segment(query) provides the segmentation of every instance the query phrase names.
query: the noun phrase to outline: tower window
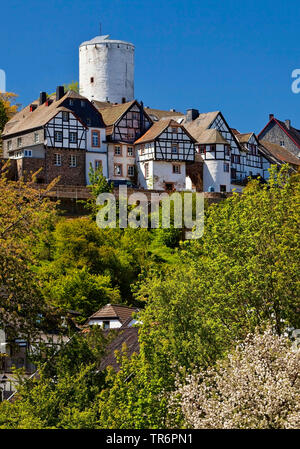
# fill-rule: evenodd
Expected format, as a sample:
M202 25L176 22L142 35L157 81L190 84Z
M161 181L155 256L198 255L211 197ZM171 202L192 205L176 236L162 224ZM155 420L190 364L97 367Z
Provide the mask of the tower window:
M91 77L90 80L91 83L94 83L94 77Z

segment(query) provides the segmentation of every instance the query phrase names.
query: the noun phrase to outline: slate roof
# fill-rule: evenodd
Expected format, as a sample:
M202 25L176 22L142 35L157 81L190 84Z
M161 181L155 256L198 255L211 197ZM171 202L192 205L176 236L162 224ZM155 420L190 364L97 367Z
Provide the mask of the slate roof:
M68 98L78 98L86 100L86 98L75 92L70 90L58 101L55 100L55 95L49 98L53 101L48 107L45 102L41 105L39 104L39 100L36 100L24 108L12 117L12 119L8 121L2 133L2 137L13 134L17 134L26 131L39 128L43 126L51 120L58 112L62 111L66 111L71 112L75 115L73 111L64 107L60 107L64 100ZM30 112L30 105L32 104L37 105L37 107L34 111Z
M295 166L300 166L300 159L298 158L285 148L273 143L263 140L259 140L259 143L265 147L272 156L273 156L280 161L284 163L288 163Z
M126 348L127 356L130 357L135 353L139 353L138 328L134 327L130 327L128 328L120 329L116 330L118 331L112 330L118 334L116 336L106 348L106 354L102 359L100 363L99 368L101 371L105 370L108 366L112 366L117 372L120 368L115 356L115 351L121 352L126 344Z
M288 128L284 122L273 117L262 130L258 135L258 137L260 137L270 124L273 122L277 124L291 139L300 149L300 130L297 129L291 126Z
M133 313L138 311L138 309L133 307L125 306L127 305L111 304L107 304L91 316L89 319L95 319L95 318L100 320L102 319L115 318L119 319L122 324L130 317L131 317Z

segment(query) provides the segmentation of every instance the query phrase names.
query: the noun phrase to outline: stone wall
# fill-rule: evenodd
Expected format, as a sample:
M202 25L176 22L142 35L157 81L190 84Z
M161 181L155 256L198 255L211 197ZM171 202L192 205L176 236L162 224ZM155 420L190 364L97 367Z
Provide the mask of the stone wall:
M59 176L60 178L58 184L61 185L82 186L86 185L85 166L85 151L81 150L76 150L74 149L70 150L55 148L47 148L46 152L45 165L45 182L50 183L54 179ZM70 167L70 156L73 155L77 157L77 167ZM54 165L55 158L55 154L61 154L61 159L62 165L58 166Z
M259 137L260 140L265 140L275 144L280 145L281 140L282 141L284 142L284 147L296 156L299 157L300 155L300 151L297 145L293 143L293 142L281 128L275 122L271 122L269 125Z

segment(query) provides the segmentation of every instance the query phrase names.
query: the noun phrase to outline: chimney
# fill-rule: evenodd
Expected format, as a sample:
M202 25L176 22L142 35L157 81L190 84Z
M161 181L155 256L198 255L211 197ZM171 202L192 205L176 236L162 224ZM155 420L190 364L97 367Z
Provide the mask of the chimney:
M56 101L60 100L64 95L65 94L64 91L64 86L57 86L56 91Z
M126 103L126 98L124 97L122 97L122 104Z
M47 100L47 96L46 92L40 92L40 98L39 103L41 106L44 102L45 104L46 98Z
M31 104L30 107L30 112L33 112L37 107L37 105L35 104Z
M274 118L274 114L269 114L269 121L273 119Z
M285 125L287 129L290 129L291 127L291 120L287 119L286 121L285 119Z
M186 121L189 122L190 122L196 119L199 115L199 111L196 109L187 109L186 114Z

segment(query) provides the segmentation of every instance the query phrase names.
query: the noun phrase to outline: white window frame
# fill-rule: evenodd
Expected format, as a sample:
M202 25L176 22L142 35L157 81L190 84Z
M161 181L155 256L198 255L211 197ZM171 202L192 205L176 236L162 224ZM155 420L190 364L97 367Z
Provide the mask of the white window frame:
M69 143L77 144L78 140L78 137L77 132L71 131L69 133ZM72 140L71 136L75 136L75 140Z
M55 130L54 133L54 141L57 142L62 143L63 141L63 132L59 130ZM59 133L61 137L61 140L57 139L57 134Z
M62 164L62 159L61 154L57 153L54 154L55 158L54 165L57 166L61 166Z
M38 132L34 132L34 143L39 143L40 139L39 138L39 133Z
M75 155L70 155L69 163L69 167L73 168L77 167L77 156Z
M24 157L32 157L32 150L25 149L23 155L24 153Z

